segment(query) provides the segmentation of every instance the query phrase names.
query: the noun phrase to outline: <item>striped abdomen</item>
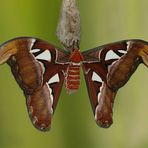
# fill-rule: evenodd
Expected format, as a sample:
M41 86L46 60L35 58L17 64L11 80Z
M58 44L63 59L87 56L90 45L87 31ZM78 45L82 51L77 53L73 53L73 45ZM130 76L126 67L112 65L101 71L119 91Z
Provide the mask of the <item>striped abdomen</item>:
M67 88L68 93L71 93L77 90L78 90L80 83L80 65L71 65L73 64L69 65L68 69L67 70L65 82L66 90Z

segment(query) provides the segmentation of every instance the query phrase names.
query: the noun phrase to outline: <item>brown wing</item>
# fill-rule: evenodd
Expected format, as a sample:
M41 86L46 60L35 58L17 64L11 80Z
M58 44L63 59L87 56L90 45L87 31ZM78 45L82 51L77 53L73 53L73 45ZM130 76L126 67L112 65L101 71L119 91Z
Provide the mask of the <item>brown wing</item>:
M96 122L102 127L108 127L111 125L112 121L112 109L115 95L116 95L117 90L125 84L129 79L138 66L142 61L143 59L143 63L148 66L148 47L147 42L138 40L125 40L127 41L122 41L105 45L86 51L82 53L84 57L83 68L89 95L91 104L92 106L95 117Z
M32 122L37 129L44 130L48 130L51 123L51 119L57 103L61 90L64 79L64 73L66 70L68 64L63 64L68 62L69 53L63 51L44 41L38 39L25 37L26 38L17 38L7 42L0 47L0 62L1 64L7 61L11 68L13 74L17 82L23 91L26 97L27 102L27 106Z
M116 93L111 90L106 83L107 71L107 70L100 62L96 62L94 63L84 63L83 65L83 69L87 86L89 96L95 119L98 125L105 128L110 126L112 123L112 106L114 99Z

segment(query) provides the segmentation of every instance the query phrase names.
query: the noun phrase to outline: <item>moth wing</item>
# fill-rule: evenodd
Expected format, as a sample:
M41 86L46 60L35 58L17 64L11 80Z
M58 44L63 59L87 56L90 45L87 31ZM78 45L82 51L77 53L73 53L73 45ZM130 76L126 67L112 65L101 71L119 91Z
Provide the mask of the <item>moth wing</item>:
M67 68L69 60L69 54L63 51L56 48L53 49L49 44L42 41L39 41L33 46L31 51L35 58L42 66L44 70L43 79L43 87L38 91L33 94L37 96L39 96L36 94L40 93L42 94L39 100L41 103L37 104L36 101L33 101L34 97L35 96L31 96L32 100L32 102L31 107L33 103L35 108L35 114L30 115L33 122L33 116L37 117L40 122L33 123L38 129L45 130L49 129L51 123L51 119L56 107L60 95L64 80L66 69L67 71ZM28 109L30 105L28 103ZM41 101L42 98L42 102Z
M69 53L57 48L54 46L46 42L39 39L26 37L18 38L9 41L1 46L0 55L0 61L2 64L5 60L10 66L13 74L17 82L23 91L26 97L27 101L27 106L32 122L34 126L41 130L45 130L49 129L51 122L51 118L57 104L62 87L64 79L64 73L66 70L68 64L64 64L69 61L68 60Z
M51 95L48 87L46 83L44 86L32 94L25 94L24 92L26 99L26 103L28 110L29 115L32 122L35 127L40 130L44 131L50 129L52 116L53 114L53 108L52 106L53 102L53 98L51 98Z
M135 71L140 63L144 63L147 67L148 65L148 42L141 40L136 39L134 40L126 40L104 45L103 46L88 50L89 51L83 52L86 61L97 61L98 58L99 60L99 61L106 65L106 67L108 70L107 78L107 82L110 88L114 91L116 91L121 87L125 85Z
M43 131L50 129L51 124L51 120L57 104L59 98L63 83L64 79L64 76L60 73L57 74L49 79L49 81L44 84L40 89L36 91L32 94L31 95L27 95L25 94L27 101L27 106L29 114L29 115L34 126L40 130L44 130ZM58 76L59 74L59 78Z
M107 70L98 62L94 62L96 63L83 63L83 70L85 78L88 91L89 96L95 119L98 125L105 128L105 127L109 127L112 123L112 106L115 95L115 91L114 93L107 85L106 82Z
M112 108L114 100L115 94L116 96L116 91L113 91L108 85L108 81L107 83L109 68L112 64L118 60L125 54L126 54L126 48L127 46L125 42L116 42L118 43L114 43L91 49L82 53L84 58L83 65L82 64L87 87L90 100L94 115L95 115L95 119L98 125L105 128L110 126L112 123L112 112L113 114Z

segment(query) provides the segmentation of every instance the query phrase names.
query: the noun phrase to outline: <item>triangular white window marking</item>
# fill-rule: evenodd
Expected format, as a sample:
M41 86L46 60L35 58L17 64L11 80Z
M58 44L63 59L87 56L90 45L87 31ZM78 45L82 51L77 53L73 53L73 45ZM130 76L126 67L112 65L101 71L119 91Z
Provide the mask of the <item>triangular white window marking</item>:
M128 52L124 50L119 50L117 51L123 54L126 54Z
M40 54L37 56L36 55L36 59L44 60L49 61L51 61L51 54L49 50L46 50Z
M114 50L109 50L106 55L105 60L117 59L121 58L114 52L112 51Z
M103 82L100 76L95 72L93 72L92 76L92 80L95 81L102 83Z
M59 82L60 80L59 81L59 76L60 75L56 74L54 76L49 79L48 84L55 83Z
M31 49L30 51L31 53L35 53L40 51L40 49Z

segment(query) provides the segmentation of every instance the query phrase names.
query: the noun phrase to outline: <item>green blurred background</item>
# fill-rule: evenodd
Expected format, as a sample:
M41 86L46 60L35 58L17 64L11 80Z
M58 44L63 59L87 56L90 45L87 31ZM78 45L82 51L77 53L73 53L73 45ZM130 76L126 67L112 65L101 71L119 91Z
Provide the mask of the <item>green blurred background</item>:
M119 90L116 99L114 109L114 124L108 129L99 128L95 123L86 88L83 75L81 75L82 77L80 90L76 93L69 96L63 88L58 105L52 121L52 129L48 132L40 132L34 128L30 121L25 104L25 99L22 92L16 83L10 71L10 68L5 64L0 67L0 148L82 148L80 147L94 148L148 148L148 93L147 88L148 80L147 76L148 72L145 66L141 65L125 87ZM107 43L130 38L140 38L148 41L148 0L77 0L80 11L81 19L81 26L82 30L81 35L81 50L86 50ZM2 43L12 38L19 36L34 36L48 41L58 46L61 46L56 36L56 30L59 14L61 4L61 0L0 0L0 42Z

